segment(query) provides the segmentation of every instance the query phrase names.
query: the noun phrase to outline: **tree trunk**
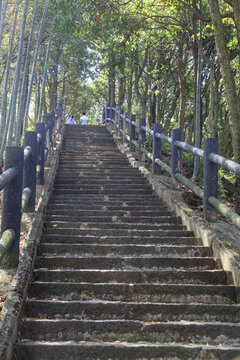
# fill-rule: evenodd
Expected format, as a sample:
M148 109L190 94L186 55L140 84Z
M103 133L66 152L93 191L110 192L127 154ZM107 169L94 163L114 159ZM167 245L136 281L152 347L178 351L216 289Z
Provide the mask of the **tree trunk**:
M8 4L8 0L5 0L5 3L3 7L2 4L2 0L1 1L1 13L0 20L1 18L0 23L0 47L1 47L3 36L4 29L5 23L6 12L7 10Z
M226 97L229 113L229 120L231 131L232 137L233 149L235 161L239 161L240 153L240 105L236 90L234 79L234 75L231 69L227 46L225 39L224 27L222 21L220 12L217 0L208 0L209 2L211 15L213 22L216 44L220 66L224 84Z
M10 69L12 54L13 49L15 32L17 23L17 19L19 8L19 7L21 0L19 0L17 4L15 6L15 10L12 28L11 37L9 43L8 57L6 67L3 92L1 100L1 109L0 130L0 141L1 145L0 154L0 164L2 164L2 158L5 147L6 138L7 134L8 126L6 126L6 118L7 106L8 86Z
M214 32L215 34L216 46L224 84L226 97L229 113L229 120L232 137L232 141L234 157L236 162L239 162L240 158L240 105L239 100L236 89L234 80L234 76L231 68L227 45L225 41L225 34L221 16L217 0L208 0L209 2L211 15L213 22ZM235 210L240 214L240 181L238 177L236 181L235 204ZM237 0L233 2L237 5ZM238 5L237 7L234 9L238 9Z
M178 128L179 128L183 129L184 127L185 107L186 101L186 84L185 75L187 60L187 54L186 50L184 55L184 41L183 39L179 45L178 60L178 78L179 82L180 100L179 108L178 121Z
M37 42L34 54L34 58L32 66L31 74L30 78L29 89L26 104L24 117L23 128L23 132L25 132L27 128L28 122L28 116L31 98L33 83L35 75L35 70L37 62L39 49L42 35L43 28L44 26L47 13L48 10L49 0L46 0L44 8L44 12L42 18L40 28L39 30Z
M133 69L131 69L130 80L129 78L128 87L128 96L127 103L128 109L127 107L127 112L129 116L131 115L132 107L132 99L133 83L133 73L134 73Z
M25 0L25 4L23 13L21 31L20 37L18 54L16 66L15 71L13 88L11 98L11 106L9 109L9 127L7 141L7 145L9 145L12 143L14 124L15 124L16 110L16 106L18 90L20 77L20 70L22 59L22 54L24 42L24 37L26 21L28 8L29 4L29 0Z
M38 116L38 122L42 122L42 112L44 103L45 93L45 88L47 79L47 75L49 59L52 42L53 36L53 32L51 32L49 38L49 40L45 58L44 70L43 77L41 93L39 109ZM46 102L45 103L46 105Z
M22 79L22 84L20 88L20 95L18 112L17 117L17 125L15 141L15 145L18 145L20 141L21 134L23 129L23 116L25 108L27 95L27 90L28 92L27 86L29 73L30 55L31 50L34 31L36 20L37 13L38 9L39 0L36 0L34 10L32 22L31 29L29 37L27 49L25 59L25 64Z

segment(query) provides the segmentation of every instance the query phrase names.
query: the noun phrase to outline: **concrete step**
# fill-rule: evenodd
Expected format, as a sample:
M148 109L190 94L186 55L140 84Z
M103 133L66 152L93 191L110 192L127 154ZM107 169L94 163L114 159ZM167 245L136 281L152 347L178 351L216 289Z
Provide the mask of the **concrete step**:
M133 256L135 257L128 256L124 257L114 256L93 256L89 258L84 256L79 256L73 257L72 255L66 256L52 256L50 254L46 257L38 256L35 263L36 267L52 269L64 268L75 269L147 269L173 269L210 270L214 268L215 264L212 257L163 257L159 256L145 257Z
M187 246L196 245L202 245L200 240L192 237L190 232L189 236L182 237L180 236L149 237L129 236L120 236L117 233L116 236L101 236L87 235L89 234L79 236L66 234L67 235L59 234L43 234L42 238L41 243L53 243L76 244L82 244L86 243L91 244L133 244L142 245L146 244L165 245Z
M83 195L91 194L89 195L99 194L103 194L107 195L116 194L116 195L121 194L127 196L125 195L130 194L133 196L139 196L147 194L152 195L153 191L153 190L149 188L137 189L139 188L133 189L109 189L105 188L95 189L94 188L90 189L69 189L58 189L56 186L53 191L53 195L59 195L63 196L65 195L69 195L73 196L74 194L78 195L85 194Z
M231 274L224 271L214 269L214 270L152 270L136 269L138 270L113 270L83 269L63 270L59 269L55 270L51 270L44 268L40 268L34 270L34 277L35 281L46 282L78 282L76 283L84 282L105 283L109 282L116 283L159 283L172 284L206 284L225 285L227 281L231 280Z
M47 256L49 253L52 256L82 256L84 255L89 257L97 255L100 256L136 256L143 256L147 257L151 256L172 257L211 257L212 253L209 247L197 246L180 246L172 245L174 246L151 245L138 245L134 244L120 245L84 244L70 244L52 243L45 243L40 245L38 251L38 256Z
M225 322L240 323L240 307L235 305L195 304L162 304L127 302L101 301L65 301L43 300L33 300L29 299L26 304L25 313L25 318L57 319L92 320L139 320L145 322L154 322L185 321L192 322L196 321L201 322Z
M57 176L55 179L55 185L58 186L62 184L68 184L87 185L94 186L99 185L110 186L108 185L121 186L128 186L133 185L137 186L140 185L144 185L146 184L145 180L139 177L139 178L133 177L129 179L130 178L123 178L119 177L119 178L108 177L96 179L87 178L83 177L74 177L68 176L70 177Z
M143 223L130 223L120 222L117 218L115 223L114 221L111 222L83 222L79 221L79 222L73 220L72 222L64 221L46 221L44 226L48 229L71 229L75 230L76 229L106 229L114 230L118 229L119 231L126 230L131 231L131 230L135 231L141 230L151 232L149 231L164 230L185 230L186 228L185 226L172 223L172 225L170 220L162 223L152 224L147 222Z
M160 360L178 359L183 360L195 359L200 360L224 360L237 359L240 354L240 347L222 346L221 348L217 346L192 345L171 344L149 343L142 343L116 342L112 343L100 342L98 340L95 342L53 342L55 343L47 342L20 342L16 344L16 351L14 360L27 360L25 359L44 360L48 359L55 360L64 360L69 359L80 360L84 359L89 360L139 360L153 359Z
M75 210L74 212L74 216L81 217L87 217L88 219L92 217L106 217L111 216L111 217L115 216L123 218L136 218L134 219L141 218L144 214L144 216L149 218L155 220L161 217L166 217L175 216L175 214L169 211L144 211L144 213L141 211L134 211L122 210L114 211L114 214L112 211L108 210ZM47 218L50 218L52 216L67 216L71 217L68 210L60 209L49 208L47 212Z
M132 183L127 186L120 183L115 183L115 181L112 185L112 183L108 184L79 184L55 184L54 188L57 190L85 190L108 190L110 194L112 192L111 191L116 189L116 187L121 191L123 191L128 190L126 191L134 190L132 191L138 190L136 191L143 190L148 190L152 191L152 187L150 185L142 184L136 184Z
M231 323L191 322L144 322L137 320L66 320L24 319L22 323L22 338L37 341L37 340L46 341L51 337L51 341L90 341L97 338L101 341L112 342L110 341L145 342L153 343L158 342L164 343L166 342L189 343L215 345L219 344L219 340L224 345L239 345L240 341L240 324Z
M193 233L182 229L182 227L178 226L179 229L172 229L172 226L162 226L161 229L159 228L156 230L141 230L129 229L127 226L125 229L117 226L116 225L115 229L111 228L105 228L103 224L102 228L98 227L96 228L92 228L89 226L85 228L73 228L64 227L66 228L60 227L50 227L45 229L44 232L46 234L54 234L69 235L69 236L73 235L84 236L88 235L93 236L111 236L109 237L116 236L137 236L140 238L145 237L149 237L150 240L152 236L153 237L157 237L161 238L168 237L176 237L174 236L184 237L193 236Z
M157 284L153 283L149 284L141 283L93 283L45 282L33 282L29 288L29 298L40 299L53 299L69 301L72 300L96 300L134 302L171 303L184 303L223 304L233 304L237 302L236 287L229 285L219 285L187 284Z
M81 216L74 214L73 216L61 215L53 214L46 216L46 222L50 223L54 222L56 223L63 222L76 223L74 222L81 223L113 223L136 224L136 228L140 224L149 224L147 225L153 224L154 226L162 224L181 224L181 220L179 217L171 216L167 216L155 217L149 216L131 217L130 215L126 216L117 216L114 214L108 216L104 216L105 214L103 211L101 216Z

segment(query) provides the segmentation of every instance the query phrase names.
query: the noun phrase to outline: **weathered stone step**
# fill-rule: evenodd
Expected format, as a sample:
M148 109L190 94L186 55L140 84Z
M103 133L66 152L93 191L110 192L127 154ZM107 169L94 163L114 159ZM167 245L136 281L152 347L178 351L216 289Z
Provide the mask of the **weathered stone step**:
M75 235L52 234L43 234L41 242L44 243L57 243L78 244L82 244L86 243L91 244L135 244L142 245L146 244L167 245L180 245L184 246L198 245L202 245L200 240L193 237L191 235L183 237L166 236L162 237L150 237L126 236L119 236L117 233L116 236L105 236L83 235L79 236Z
M146 206L151 207L153 201L153 205L155 206L158 204L162 205L162 202L157 201L157 200L154 195L150 193L148 194L142 194L137 200L136 194L129 193L129 194L116 193L110 194L99 194L101 193L95 194L82 194L78 195L76 194L70 195L72 194L62 195L60 194L52 196L53 201L54 200L61 200L72 201L72 200L80 202L80 201L84 202L82 203L89 202L93 204L95 200L100 200L104 202L108 202L110 205L113 201L116 203L124 202L137 205L144 207ZM142 200L142 206L140 203L141 198Z
M133 185L138 186L139 184L144 185L146 184L144 179L140 178L134 178L130 179L126 178L127 179L117 178L109 178L107 177L99 179L94 179L82 177L75 177L75 178L70 176L68 177L61 177L59 176L55 178L55 185L58 186L62 184L77 184L78 186L83 185L88 185L92 186L99 185L109 186L110 184L114 184L114 186L126 186Z
M74 300L100 300L136 302L169 303L190 303L194 302L208 304L231 304L237 302L236 291L236 287L229 285L176 284L157 284L153 283L149 284L142 283L138 284L130 283L131 284L117 283L79 283L57 282L33 282L30 286L28 294L30 298L41 299Z
M160 257L162 256L154 257L141 257L137 256L133 257L130 256L126 257L113 256L109 257L101 256L93 256L90 258L83 256L73 257L72 255L68 257L62 256L54 257L50 254L46 257L37 257L36 262L35 261L36 267L52 269L64 268L75 269L135 269L139 268L146 269L189 269L194 270L199 269L204 270L209 270L214 268L214 261L212 257Z
M141 211L135 211L121 210L115 211L113 212L108 210L104 210L100 209L102 210L75 210L74 212L74 216L83 217L88 217L86 218L94 217L96 218L102 216L100 217L112 216L110 217L116 216L126 218L124 217L130 218L128 217L138 218L142 217L143 213L145 217L153 218L151 219L155 220L160 217L164 217L175 216L175 214L169 211L157 211L159 210L151 211L144 211L144 213ZM68 210L60 209L49 208L47 212L47 217L56 216L69 216L69 212Z
M142 224L149 224L147 225L153 224L157 225L158 224L181 224L181 220L179 217L169 216L154 217L150 216L146 216L134 217L129 215L127 216L117 216L114 214L107 216L103 212L101 216L86 216L80 215L80 216L75 213L74 216L72 216L53 214L46 216L46 222L67 222L72 223L76 222L81 223L98 223L102 222L107 223L113 222L111 223Z
M144 360L148 359L155 360L166 360L173 359L188 360L192 359L201 360L237 360L237 358L240 354L240 347L225 346L225 347L197 345L166 344L154 343L150 344L142 343L113 342L107 343L97 341L95 342L53 342L38 342L18 342L16 345L16 352L14 360L24 360L28 359L35 360L44 360L48 359L55 360L64 360L69 359L76 360L80 360L84 359L89 360Z
M92 174L92 172L89 176L85 173L80 172L76 174L71 174L73 173L64 174L62 170L61 172L56 172L56 179L62 178L73 179L71 180L79 179L83 179L81 180L87 179L90 181L98 180L101 181L119 181L117 180L126 181L133 181L137 180L146 181L146 180L142 175L138 173L132 174L125 174L123 170L122 172L115 174L116 173L110 174L105 174L103 171L101 175L96 172L96 173L93 179Z
M52 197L49 203L49 207L58 206L62 205L63 206L74 206L74 204L77 209L77 204L81 210L81 206L91 206L94 210L96 205L99 208L105 206L103 210L108 210L109 207L111 211L112 210L128 210L130 209L134 211L156 211L154 210L162 211L169 210L166 205L165 205L160 202L154 201L150 198L149 201L144 198L142 204L135 200L130 198L124 197L119 198L119 199L107 196L100 195L98 196L90 196L86 197L84 196L80 197L74 196L76 197L64 197L62 198L58 196L52 196Z
M209 247L197 246L179 246L143 245L130 244L126 245L122 245L80 244L60 244L45 243L40 245L38 251L39 256L55 255L57 256L61 255L70 256L81 256L79 255L94 256L96 255L101 256L121 256L119 255L126 256L130 255L133 256L150 256L173 257L195 257L193 256L202 257L208 257L213 256Z
M116 194L121 194L125 195L130 194L133 196L138 196L146 194L152 195L153 190L149 188L139 189L138 188L134 189L106 189L108 188L97 189L91 188L93 189L82 189L81 191L81 188L77 189L58 189L56 186L53 191L53 195L62 195L60 196L69 195L74 196L74 194L79 195L83 194L85 195L90 194L94 195L95 194L103 194L107 195Z
M116 283L140 283L185 284L206 284L225 285L227 282L227 278L232 277L224 271L218 270L199 270L195 271L187 270L141 270L143 269L135 270L100 270L92 269L94 270L87 269L83 270L79 269L71 270L63 270L59 269L55 270L49 270L44 268L40 268L34 270L34 277L35 281L52 282L82 282L105 283L109 282Z
M107 184L87 184L89 183L83 184L56 184L56 182L54 188L57 190L95 190L108 190L110 194L112 192L111 191L116 189L117 186L125 186L125 185L113 183ZM133 191L138 190L136 191L143 190L151 190L152 192L152 188L150 185L142 184L137 184L137 185L133 183L134 184L129 184L128 186L123 189L119 188L118 187L119 191L125 190L127 189L128 191L133 190Z
M166 224L161 224L135 223L101 222L82 222L52 221L46 221L44 226L48 229L70 229L74 230L79 229L97 229L116 230L123 231L127 229L129 231L137 231L141 230L144 231L148 231L148 234L151 235L149 232L151 231L164 230L184 230L187 228L183 225L172 224L170 225Z
M138 236L141 242L140 238L144 237L148 237L151 242L151 237L158 237L159 239L167 237L176 237L174 236L184 237L193 236L193 233L191 231L181 230L144 230L124 229L120 229L116 228L116 229L102 228L104 229L96 228L87 228L83 229L73 228L51 227L53 228L46 228L44 232L46 234L54 234L67 235L72 236L70 235L87 236L85 235L92 236L111 236L109 237L115 236L119 237L120 236Z
M63 209L70 210L75 213L76 210L89 211L87 210L117 211L139 211L143 213L150 211L163 211L170 210L166 207L161 205L151 206L146 206L127 204L124 207L124 202L117 202L112 201L108 202L108 201L105 202L101 200L96 202L92 201L71 200L57 199L52 198L48 205L48 209Z
M22 338L36 341L39 340L49 340L49 336L52 341L90 341L97 338L101 341L108 341L148 342L152 343L159 342L165 343L166 342L187 343L216 345L220 342L224 345L239 345L240 339L240 324L201 322L170 322L166 323L162 322L143 322L136 320L94 320L90 321L86 320L47 320L43 319L27 320L22 321Z
M81 167L83 168L73 168L70 170L65 169L58 170L57 174L74 176L83 176L87 177L102 176L113 176L120 177L118 176L125 177L133 177L138 176L139 172L136 170L132 168L126 169L125 167L120 169L114 169L108 168L105 169L101 168L97 169L87 168Z
M183 304L167 304L139 303L122 302L100 301L65 301L43 300L33 300L29 299L26 304L25 313L25 318L58 319L96 320L138 320L146 322L159 321L163 322L172 321L179 321L222 322L240 323L240 307L235 305Z

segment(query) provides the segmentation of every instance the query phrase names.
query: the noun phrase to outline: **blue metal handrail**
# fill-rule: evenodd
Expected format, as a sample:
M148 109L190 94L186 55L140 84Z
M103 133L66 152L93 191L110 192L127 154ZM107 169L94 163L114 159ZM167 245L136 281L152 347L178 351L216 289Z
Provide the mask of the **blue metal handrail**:
M225 158L217 154L217 139L210 138L206 140L204 150L193 146L182 141L182 134L180 129L176 129L172 131L172 138L162 134L161 125L155 124L156 128L152 129L146 127L145 120L141 118L138 124L135 119L135 115L131 115L130 119L126 118L123 114L120 117L129 124L129 135L125 134L123 130L124 124L116 124L115 117L112 113L118 114L122 111L108 104L104 111L103 118L107 124L108 120L115 125L123 136L124 141L127 138L129 142L130 151L134 150L132 146L138 148L138 160L141 161L143 153L149 157L153 162L153 174L160 174L162 169L171 174L172 180L172 188L178 187L178 181L182 183L188 187L201 198L203 199L204 215L205 219L210 220L214 220L213 212L213 208L219 211L226 217L232 221L234 225L240 227L240 216L238 215L217 199L218 187L218 165L240 176L240 165L235 162ZM181 174L182 150L189 152L204 159L204 188L202 189ZM171 168L161 160L161 140L171 144L172 148L171 159ZM146 132L153 137L153 154L145 149ZM138 142L136 140L136 127L139 131Z
M36 131L26 131L24 139L24 148L16 146L10 146L6 148L5 157L5 167L4 171L0 176L0 190L3 190L2 209L1 234L0 245L0 263L8 251L9 257L7 264L10 268L17 265L19 258L19 244L21 221L22 213L34 211L35 207L36 191L37 180L40 185L44 184L45 141L46 139L46 133L50 128L43 123L36 123ZM51 131L51 137L54 135Z

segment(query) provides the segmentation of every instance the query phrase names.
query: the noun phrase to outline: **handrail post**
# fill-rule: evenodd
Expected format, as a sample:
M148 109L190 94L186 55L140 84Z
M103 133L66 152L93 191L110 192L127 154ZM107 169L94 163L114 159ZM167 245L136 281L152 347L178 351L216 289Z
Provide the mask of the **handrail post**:
M41 134L41 140L38 148L37 165L39 165L41 168L37 181L38 184L40 185L44 185L44 171L45 155L44 153L45 149L46 133L45 128L45 124L43 123L36 123L35 128L37 133Z
M5 154L5 165L4 170L14 167L18 173L12 182L5 186L3 191L2 208L1 234L8 229L14 230L15 236L10 247L8 251L5 265L9 268L15 267L18 263L19 259L19 245L21 222L22 194L23 173L24 155L24 151L22 147L12 146L7 146Z
M161 160L161 139L156 137L156 134L159 133L161 134L162 132L162 125L160 124L154 124L153 131L153 156L152 169L152 173L154 174L158 174L158 176L161 172L161 168L155 161L157 158Z
M179 188L180 186L178 181L176 180L175 175L177 173L181 173L182 169L182 149L178 148L175 144L175 141L182 141L182 130L180 129L176 129L172 130L172 140L171 159L171 172L172 182L171 180L172 185L172 189Z
M136 115L131 115L130 118L130 140L129 147L130 151L135 151L135 148L133 143L132 145L132 140L135 141L136 139L136 130L135 125L132 124L132 122L136 122Z
M124 110L122 109L120 109L120 120L122 132L122 140L124 144L125 140L125 120L123 116L121 115L124 115Z
M24 147L29 146L31 147L31 156L28 162L25 164L23 174L23 189L27 187L31 188L31 196L30 196L28 204L25 211L28 212L33 212L35 208L36 188L36 176L37 154L37 133L34 131L27 131L26 133L25 131L24 143Z
M107 119L105 120L109 121L110 117L110 108L109 110L110 106L110 103L107 103L106 110L106 117Z
M144 147L146 138L146 131L142 129L142 126L146 126L146 120L143 118L142 117L139 121L139 131L138 146L139 144L138 153L138 161L143 161L144 158L142 153L141 148Z
M121 111L120 108L117 114L118 118L118 131L120 137L122 127L121 118Z
M106 110L107 109L103 108L102 119L102 123L105 123L106 113L105 109Z
M114 118L114 113L113 109L114 105L115 104L111 103L110 108L110 124L112 127L112 121Z
M214 153L218 154L218 140L215 138L207 138L204 143L204 193L203 206L204 218L209 221L214 221L217 217L217 211L212 207L208 201L209 197L213 197L218 198L218 165L210 161L209 158L210 153Z

